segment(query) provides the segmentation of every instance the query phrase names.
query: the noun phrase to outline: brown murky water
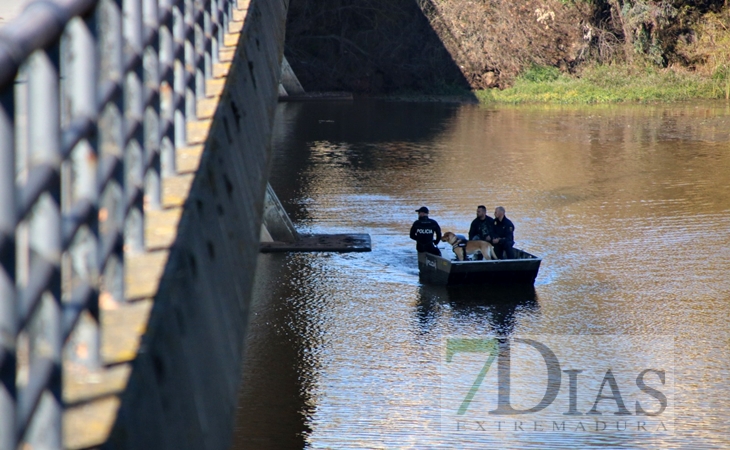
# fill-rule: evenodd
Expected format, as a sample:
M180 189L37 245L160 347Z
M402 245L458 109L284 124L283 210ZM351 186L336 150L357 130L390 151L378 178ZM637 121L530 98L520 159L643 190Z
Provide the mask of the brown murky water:
M372 236L372 254L272 254L260 256L233 448L584 448L594 446L617 448L730 448L730 234L730 108L725 102L652 106L484 108L472 105L358 102L279 105L272 184L301 232L367 232ZM483 433L464 440L444 433L439 424L440 366L444 338L457 335L667 335L674 336L675 433ZM407 233L417 208L426 204L443 229L466 233L477 204L503 205L515 225L517 246L544 258L534 289L510 290L447 289L419 284L415 248ZM595 355L596 363L607 364L603 355Z

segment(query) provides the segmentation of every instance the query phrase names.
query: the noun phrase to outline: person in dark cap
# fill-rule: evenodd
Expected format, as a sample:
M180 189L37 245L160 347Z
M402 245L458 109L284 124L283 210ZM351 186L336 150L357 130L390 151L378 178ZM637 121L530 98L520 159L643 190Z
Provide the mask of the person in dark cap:
M422 252L430 253L441 257L441 251L435 246L440 242L442 235L440 227L436 221L428 217L429 211L427 207L423 206L415 211L419 213L419 219L414 222L410 230L410 238L417 242L416 248L419 253Z

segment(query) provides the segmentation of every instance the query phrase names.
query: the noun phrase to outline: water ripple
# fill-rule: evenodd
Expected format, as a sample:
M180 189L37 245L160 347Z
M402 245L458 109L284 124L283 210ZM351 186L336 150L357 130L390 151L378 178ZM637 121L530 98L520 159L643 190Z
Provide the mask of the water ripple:
M729 448L727 424L730 420L730 280L726 275L730 259L730 113L724 104L579 108L529 107L492 110L471 106L358 103L299 106L287 112L291 130L276 139L272 184L303 233L367 232L372 236L373 252L364 254L320 254L262 255L259 259L234 448L688 448ZM444 337L512 334L674 336L676 433L643 435L628 433L537 433L454 436L439 428L439 365ZM443 229L466 233L477 204L504 205L516 226L517 245L545 258L534 288L522 291L426 286L418 282L414 245L406 236L417 207L427 204ZM339 117L337 130L318 125L317 118ZM591 363L605 363L598 354Z

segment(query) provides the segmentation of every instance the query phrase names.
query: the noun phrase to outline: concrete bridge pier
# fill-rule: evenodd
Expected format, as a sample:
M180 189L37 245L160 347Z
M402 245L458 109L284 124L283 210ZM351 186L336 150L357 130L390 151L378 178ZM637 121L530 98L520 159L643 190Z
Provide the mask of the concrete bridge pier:
M265 196L263 219L261 234L261 242L273 242L275 241L293 243L300 239L300 236L280 202L276 194L270 184L267 184L266 197Z
M211 117L188 125L189 135L199 137L187 143L201 145L197 171L168 181L163 192L166 205L179 204L179 223L153 300L148 322L133 363L128 385L120 397L120 405L112 431L102 447L109 449L222 449L230 446L251 290L257 257L271 155L270 147L272 126L277 99L288 1L252 0L242 11L242 28L225 78L221 78L219 96L202 108L211 111ZM189 150L189 160L196 160L195 150Z
M0 448L223 449L230 446L253 280L259 251L369 251L368 235L299 236L267 181L271 163L271 138L282 73L282 58L288 0L61 0L36 3L0 31L0 156L5 163L0 173L0 312L0 444ZM261 246L262 235L272 241Z
M0 173L1 236L0 311L10 311L0 319L0 448L223 449L230 446L250 296L258 253L271 155L270 144L280 78L288 0L60 0L54 4L38 3L0 29L0 156L8 163ZM63 200L54 206L56 220L43 222L45 228L32 230L31 243L56 236L52 254L40 254L43 270L27 271L25 220L36 220L32 208L48 196ZM100 270L92 259L81 289L77 289L75 230L59 224L77 223L80 230L91 229L101 243ZM76 141L94 157L79 159L91 198L77 203L69 195L79 183L66 168L80 156ZM48 145L41 148L51 156L18 177L15 160L27 161L27 135ZM51 359L28 336L48 339L55 349ZM47 114L28 116L23 101L32 96L34 112L45 102ZM25 62L36 57L49 61L38 74ZM74 83L81 78L65 76L78 68L88 77L87 83ZM33 327L34 314L52 322L48 327ZM86 45L84 52L58 52L78 45ZM22 79L27 70L35 85L25 86ZM55 114L69 103L72 115ZM80 87L80 94L69 97L69 86ZM172 140L176 160L169 160Z

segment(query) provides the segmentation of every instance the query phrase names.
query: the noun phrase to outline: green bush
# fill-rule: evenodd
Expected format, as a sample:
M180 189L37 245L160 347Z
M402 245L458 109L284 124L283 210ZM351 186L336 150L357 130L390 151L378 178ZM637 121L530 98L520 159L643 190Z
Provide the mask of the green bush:
M730 68L726 63L721 65L717 66L715 70L712 75L712 80L715 81L715 85L722 91L724 95L726 100L730 98Z
M533 65L521 74L518 78L521 80L533 83L539 83L555 81L561 76L561 72L557 67L547 66L541 66Z

